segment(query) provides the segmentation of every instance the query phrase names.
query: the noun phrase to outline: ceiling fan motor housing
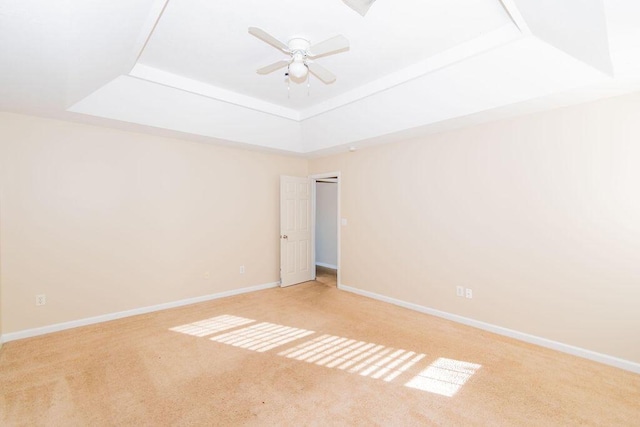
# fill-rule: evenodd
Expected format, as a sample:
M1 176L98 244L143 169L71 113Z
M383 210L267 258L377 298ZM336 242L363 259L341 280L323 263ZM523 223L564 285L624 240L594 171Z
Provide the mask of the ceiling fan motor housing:
M303 52L306 57L306 53L311 43L307 40L302 38L294 38L290 40L289 40L288 44L289 50L293 53L299 51Z

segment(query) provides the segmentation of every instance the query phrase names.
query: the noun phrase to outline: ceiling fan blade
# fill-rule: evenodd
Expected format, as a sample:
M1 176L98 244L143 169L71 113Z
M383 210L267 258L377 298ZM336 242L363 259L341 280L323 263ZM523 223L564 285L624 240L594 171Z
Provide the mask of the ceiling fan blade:
M332 73L322 66L316 63L309 62L307 64L309 71L317 77L326 84L330 84L336 81L336 76Z
M255 27L249 27L249 33L276 48L286 53L290 53L288 46L284 43L280 41L263 30L259 28Z
M345 51L349 49L349 42L343 35L339 35L319 43L313 45L308 48L309 56L315 58L323 56L327 56L333 54Z
M257 73L260 74L265 75L263 74L268 74L282 68L286 67L289 63L290 62L286 60L282 60L277 62L261 68L257 70Z

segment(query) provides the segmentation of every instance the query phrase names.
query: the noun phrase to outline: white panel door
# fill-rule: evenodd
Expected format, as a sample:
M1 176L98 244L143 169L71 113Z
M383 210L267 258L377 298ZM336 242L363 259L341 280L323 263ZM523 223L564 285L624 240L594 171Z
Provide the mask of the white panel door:
M312 242L311 180L307 178L281 176L281 209L280 232L281 264L281 287L288 286L315 279L315 269L313 265Z

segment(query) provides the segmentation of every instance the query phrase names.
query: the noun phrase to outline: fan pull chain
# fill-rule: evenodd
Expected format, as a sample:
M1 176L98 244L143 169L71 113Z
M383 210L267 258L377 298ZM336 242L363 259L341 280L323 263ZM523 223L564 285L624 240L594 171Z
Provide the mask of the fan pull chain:
M287 98L290 99L290 79L287 75Z
M307 76L307 96L310 96L310 74L308 71Z

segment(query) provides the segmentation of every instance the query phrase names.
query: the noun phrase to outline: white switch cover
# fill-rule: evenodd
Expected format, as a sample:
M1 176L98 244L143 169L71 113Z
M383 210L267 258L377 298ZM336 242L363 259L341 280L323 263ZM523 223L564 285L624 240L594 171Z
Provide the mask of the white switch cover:
M467 292L465 294L466 298L471 299L473 298L473 291L471 289L467 288L465 291Z
M347 226L347 219L345 218L341 218L341 225L343 226Z

